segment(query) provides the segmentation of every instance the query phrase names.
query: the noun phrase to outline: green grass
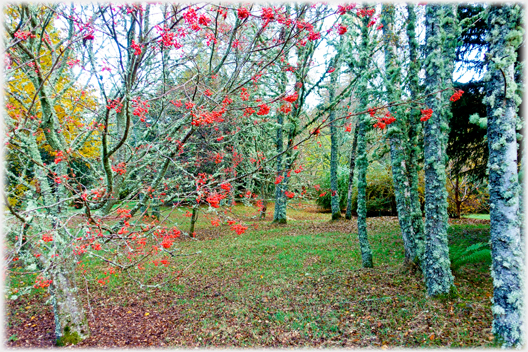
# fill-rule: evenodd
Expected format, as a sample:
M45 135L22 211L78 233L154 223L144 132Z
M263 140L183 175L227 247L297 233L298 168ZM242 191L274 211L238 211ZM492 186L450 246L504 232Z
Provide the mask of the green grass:
M112 275L108 284L103 286L96 283L107 266L94 258L83 261L90 273L89 287L93 306L114 306L125 311L139 306L141 310L172 315L159 340L166 341L175 347L370 347L490 347L489 333L492 319L489 300L492 290L491 279L484 263L463 267L454 275L459 294L456 298L437 300L426 297L422 276L410 273L403 265L403 243L396 218L368 218L368 227L375 268L363 269L354 221L328 222L330 214L309 213L301 209L292 209L287 212L291 219L286 226L269 225L269 221L258 222L259 229L249 228L245 234L239 236L230 231L228 226L217 228L222 234L209 240L175 242L175 246L186 256L173 257L168 269L145 262L145 270L131 270L130 275L155 283L159 275L176 275L178 270L183 274L162 289L141 289L125 275ZM489 224L454 224L449 227L449 246L465 246L488 240ZM169 221L186 223L185 209L164 209L163 214L169 215ZM251 223L255 209L240 205L233 208L233 213ZM197 224L197 232L213 228L202 213ZM185 330L191 333L174 333Z
M468 215L464 215L461 217L465 218L476 219L490 220L490 214L469 214Z

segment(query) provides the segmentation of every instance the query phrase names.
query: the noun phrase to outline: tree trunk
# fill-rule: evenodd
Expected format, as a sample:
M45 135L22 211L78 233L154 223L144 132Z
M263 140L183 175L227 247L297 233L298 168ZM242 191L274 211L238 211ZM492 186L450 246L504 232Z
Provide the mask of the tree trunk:
M284 182L286 180L283 180L276 185L275 194L275 203L273 223L285 224L287 223L286 214L286 198L284 194L285 189ZM277 126L276 145L276 151L279 155L277 158L277 176L282 176L283 172L283 160L282 153L284 148L283 143L283 132L284 116L281 112L277 112L277 120L278 128ZM286 87L286 80L287 78L285 72L282 72L281 81L281 91L285 91Z
M76 263L70 247L63 247L66 241L60 237L68 238L69 235L62 233L60 229L55 232L54 241L54 246L59 246L54 250L61 255L54 258L53 262L48 261L48 258L41 259L49 270L51 282L51 293L54 310L56 343L59 345L68 344L75 344L90 336L90 330L88 325L86 316L81 303L77 298L77 294L78 290L74 278ZM56 203L56 199L54 197L45 172L42 168L36 168L35 176L38 178L45 205L50 206ZM33 134L29 134L28 139L28 143L31 156L38 164L43 164L37 144L36 140ZM56 224L55 220L51 221Z
M331 149L330 170L331 196L331 202L332 220L336 220L341 218L340 199L339 191L338 186L338 176L337 172L338 164L338 146L337 129L334 124L334 120L335 112L331 111L329 115L331 135Z
M368 268L373 267L372 252L368 240L366 219L367 215L366 202L366 194L367 184L366 177L368 166L366 133L368 116L359 116L358 142L357 147L358 187L357 208L358 218L357 222L358 230L358 235L362 259L362 266ZM369 19L366 16L362 18L361 37L360 67L364 73L368 71L368 61L370 53L369 48L369 36L367 27ZM368 83L366 75L362 75L358 84L358 92L360 92L360 109L365 110L368 104Z
M419 191L418 162L419 156L423 150L420 141L421 132L420 111L417 106L411 106L409 117L410 121L409 126L408 159L408 176L410 192L410 216L414 237L416 254L417 258L413 261L422 265L425 248L425 241L423 217L421 208ZM419 46L415 31L416 25L416 16L414 4L407 4L408 12L408 24L406 28L409 46L409 70L408 74L409 78L409 89L412 100L416 99L420 93L419 80L419 74L421 66L419 60L419 54L418 50Z
M448 104L451 91L433 94L426 99L427 106L433 110L432 116L425 124L425 133L424 138L426 222L425 226L426 240L424 271L427 293L432 296L450 293L453 283L453 276L451 272L447 235L448 217L447 211L446 166L446 151L448 135L448 125L451 113ZM456 9L455 5L427 5L426 14L426 91L430 93L438 90L452 87L454 52L456 44L455 29Z
M267 198L268 196L264 186L264 179L261 183L261 191L262 207L260 211L259 219L261 220L265 219L267 211Z
M457 173L456 177L455 186L455 195L456 213L457 218L460 219L461 217L461 203L459 199L460 192L459 185L459 176Z
M335 112L333 108L329 114L329 115L331 146L330 171L331 195L331 204L332 220L336 220L341 218L340 198L338 186L338 142L337 129L334 122L335 116ZM340 70L341 58L341 48L339 47L336 55L333 60L333 66L336 70L330 74L330 85L328 90L329 94L329 103L333 102L338 84L338 78ZM340 36L340 44L342 45L344 40L344 36Z
M488 68L489 73L486 90L487 116L488 114L487 131L489 154L490 221L491 228L492 273L494 289L493 304L493 332L497 340L505 347L521 346L522 342L523 272L522 268L523 252L518 214L519 208L519 195L520 186L518 182L516 129L517 119L517 99L514 80L514 66L516 59L515 51L522 41L522 29L520 25L523 11L519 5L490 6L488 21L489 30L495 35L489 37L490 50L488 56L489 63Z
M198 216L198 210L196 205L192 210L192 214L191 218L189 234L192 237L194 237L195 228L195 224L197 220Z
M400 107L393 107L389 109L396 121L389 125L388 130L393 181L397 212L404 245L405 264L412 266L416 256L414 236L411 224L410 211L410 186L408 176L406 159L407 159L405 144L407 139L405 115ZM395 52L394 35L392 28L394 21L394 4L383 4L382 9L382 17L384 45L385 62L387 101L397 101L401 100L401 86L400 88L401 76L400 64Z
M352 149L351 153L350 162L349 169L350 167L348 185L347 200L346 219L349 220L352 218L352 195L353 187L354 171L356 164L356 154L357 144L359 125L356 123L354 134Z
M77 299L77 295L78 289L75 282L74 273L74 263L64 263L72 261L72 256L65 257L61 257L63 262L55 266L51 272L51 278L52 282L50 286L51 290L55 321L55 329L56 345L61 346L72 344L76 344L90 336L90 330L86 316L81 301ZM51 265L54 265L59 263L55 263Z

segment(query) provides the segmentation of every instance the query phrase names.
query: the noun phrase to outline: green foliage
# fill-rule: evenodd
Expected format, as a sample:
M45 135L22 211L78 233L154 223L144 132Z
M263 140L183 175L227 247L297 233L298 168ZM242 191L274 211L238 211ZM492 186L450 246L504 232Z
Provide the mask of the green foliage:
M349 170L342 167L338 167L337 174L337 181L339 198L339 205L342 210L346 208L348 186L348 182ZM324 209L331 209L331 177L329 169L322 177L318 182L321 187L322 192L321 193L326 191L326 194L322 197L317 196L316 201L317 205ZM356 192L356 199L357 197L357 190Z
M490 248L489 243L485 242L478 242L466 247L464 246L456 246L454 245L450 247L450 254L451 266L452 270L457 270L463 266L467 264L480 264L478 263L486 264L487 268L491 263L491 252Z
M394 190L390 168L384 164L379 162L373 162L369 167L367 175L366 205L367 211L367 216L397 215ZM352 208L353 210L357 209L357 192L354 192L352 196Z
M366 200L367 216L396 215L396 207L393 183L389 167L380 162L374 162L368 167L367 178ZM317 195L316 204L324 209L331 209L330 174L328 170L319 181L321 188L321 193L327 192L322 198ZM345 168L338 168L338 187L340 199L340 206L343 211L346 207L349 169ZM357 216L357 189L354 189L352 196L352 213Z

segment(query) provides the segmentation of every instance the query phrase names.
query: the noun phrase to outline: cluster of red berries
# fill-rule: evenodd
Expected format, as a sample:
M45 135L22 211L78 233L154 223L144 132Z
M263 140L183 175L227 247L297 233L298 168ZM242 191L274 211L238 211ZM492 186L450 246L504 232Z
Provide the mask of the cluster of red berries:
M422 118L421 116L420 121L424 122L430 119L432 115L433 111L432 109L422 109L424 110L420 110L422 114Z
M460 99L462 95L465 92L459 89L457 90L456 90L454 94L450 97L450 101L454 102Z
M389 125L396 121L396 119L392 116L391 116L390 112L387 112L385 116L386 117L378 118L378 122L372 127L377 128L383 129L387 126L385 125Z

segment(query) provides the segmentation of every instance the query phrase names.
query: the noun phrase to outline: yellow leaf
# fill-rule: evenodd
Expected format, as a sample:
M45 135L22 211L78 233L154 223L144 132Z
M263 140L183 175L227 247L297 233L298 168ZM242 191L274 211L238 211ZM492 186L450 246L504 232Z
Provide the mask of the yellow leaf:
M151 313L146 312L148 313L145 313L145 316L147 316Z
M129 313L133 313L130 311L126 312Z

